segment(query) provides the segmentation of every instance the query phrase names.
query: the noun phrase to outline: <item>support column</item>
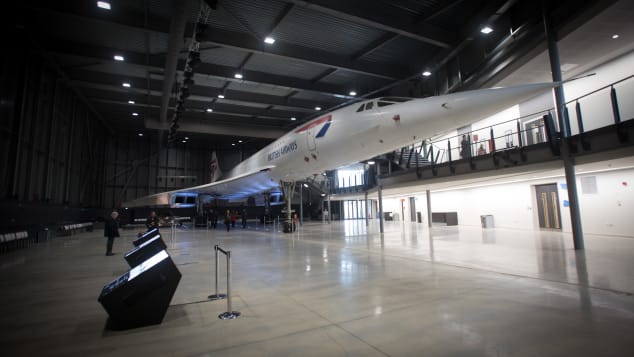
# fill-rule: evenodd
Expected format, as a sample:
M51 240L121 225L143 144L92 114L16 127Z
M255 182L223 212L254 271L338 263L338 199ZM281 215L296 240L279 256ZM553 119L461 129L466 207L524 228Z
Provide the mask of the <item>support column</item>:
M573 158L570 154L570 147L569 143L570 129L568 117L565 114L565 98L562 84L554 88L556 109L560 132L560 147L561 157L563 161L568 194L569 206L574 246L576 250L584 249L583 233L582 228L576 182L576 177ZM544 12L544 24L546 36L548 44L548 50L553 81L557 82L561 82L562 78L558 48L556 40L556 34L545 11Z
M303 225L303 191L304 185L303 181L300 185L300 211L299 222L300 226Z
M368 193L366 190L365 195L365 201L364 199L365 210L364 215L365 213L365 218L366 226L369 226L369 216L368 212L369 208L368 201Z
M384 216L383 212L382 193L382 187L380 177L381 176L377 175L377 179L378 199L379 212L380 228L380 233L383 234L384 232Z
M426 190L427 211L427 215L428 227L431 228L432 226L432 218L431 203L431 199L430 190Z

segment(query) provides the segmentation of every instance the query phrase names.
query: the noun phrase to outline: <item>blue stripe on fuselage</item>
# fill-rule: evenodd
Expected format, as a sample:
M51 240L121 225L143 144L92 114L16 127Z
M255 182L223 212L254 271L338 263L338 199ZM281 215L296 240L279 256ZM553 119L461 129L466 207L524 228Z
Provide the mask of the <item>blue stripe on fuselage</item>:
M329 120L328 123L327 121L318 133L317 132L316 138L320 138L324 136L329 128L331 123Z

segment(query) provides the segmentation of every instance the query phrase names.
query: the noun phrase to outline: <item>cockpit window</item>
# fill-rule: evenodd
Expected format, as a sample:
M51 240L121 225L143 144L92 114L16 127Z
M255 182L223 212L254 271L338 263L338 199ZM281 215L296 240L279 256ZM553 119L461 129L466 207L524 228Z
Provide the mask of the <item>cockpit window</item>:
M378 99L381 101L397 103L400 103L409 101L413 99L414 98L402 97L383 97Z
M378 107L382 107L394 104L397 104L393 102L390 102L378 101L377 105Z
M373 108L373 102L368 102L365 106L365 110L368 110Z
M356 111L356 112L360 112L364 110L364 106L366 105L362 104Z

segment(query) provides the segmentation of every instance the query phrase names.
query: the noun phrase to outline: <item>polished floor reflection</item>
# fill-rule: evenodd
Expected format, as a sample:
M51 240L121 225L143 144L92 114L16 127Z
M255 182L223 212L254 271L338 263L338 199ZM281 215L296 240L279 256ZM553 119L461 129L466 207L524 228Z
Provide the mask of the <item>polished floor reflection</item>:
M163 324L124 331L105 331L106 314L96 299L103 285L128 269L122 253L131 248L136 231L127 231L115 244L115 257L105 257L105 240L98 231L53 239L30 248L0 256L0 340L3 356L109 356L138 355L177 356L471 356L484 355L507 356L634 356L634 238L586 236L586 251L574 252L570 235L560 233L466 227L432 227L411 223L386 222L386 233L380 236L376 222L347 221L330 224L308 223L294 234L283 234L273 227L251 226L245 230L178 229L169 250L183 276ZM207 296L213 293L213 246L217 244L233 253L233 309L243 313L237 320L221 321L217 316L226 310L226 301L208 301ZM170 231L163 232L169 243ZM219 287L224 293L224 277Z

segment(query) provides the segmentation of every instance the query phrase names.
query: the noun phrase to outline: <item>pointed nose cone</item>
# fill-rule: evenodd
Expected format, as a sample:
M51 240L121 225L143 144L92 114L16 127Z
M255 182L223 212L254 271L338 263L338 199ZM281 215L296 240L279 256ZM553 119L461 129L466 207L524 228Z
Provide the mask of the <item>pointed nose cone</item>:
M545 93L556 85L556 83L540 83L538 84L533 84L510 87L483 89L452 94L445 97L441 106L445 110L447 115L462 113L466 113L475 120L489 116L517 104L521 103L538 95Z

